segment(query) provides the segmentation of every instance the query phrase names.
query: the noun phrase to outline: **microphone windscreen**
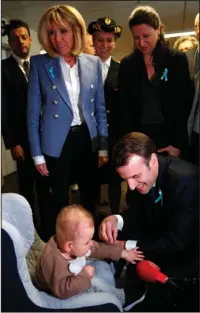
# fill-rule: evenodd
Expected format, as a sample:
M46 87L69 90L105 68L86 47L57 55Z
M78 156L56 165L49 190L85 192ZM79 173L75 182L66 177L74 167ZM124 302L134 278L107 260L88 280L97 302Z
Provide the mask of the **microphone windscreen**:
M168 277L164 274L160 272L160 267L153 263L153 262L147 260L143 260L139 262L136 267L136 271L139 277L143 280L147 282L154 282L158 281L162 283L165 283L168 279Z

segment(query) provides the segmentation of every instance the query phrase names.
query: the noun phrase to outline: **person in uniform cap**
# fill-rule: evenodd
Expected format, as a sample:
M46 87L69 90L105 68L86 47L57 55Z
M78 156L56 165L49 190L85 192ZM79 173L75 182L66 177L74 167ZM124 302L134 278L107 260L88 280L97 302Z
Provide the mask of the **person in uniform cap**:
M111 18L107 17L104 18L98 18L97 21L95 21L91 22L88 26L88 33L90 33L92 35L97 31L103 32L110 33L114 34L118 39L121 36L122 28L122 27L118 25L117 26L115 20Z
M116 41L121 35L122 31L122 27L116 24L115 20L109 17L102 17L92 22L88 26L88 33L93 36L93 42L96 54L101 60L102 71L102 75L104 86L104 91L106 106L107 113L108 133L108 140L109 160L102 168L98 170L98 179L97 202L103 205L107 204L107 201L100 202L101 188L101 183L108 183L108 195L111 209L113 213L117 213L119 209L121 194L121 182L119 177L116 171L112 166L111 161L111 157L112 149L116 141L116 103L118 87L117 83L118 79L119 63L112 59L111 55L116 45Z

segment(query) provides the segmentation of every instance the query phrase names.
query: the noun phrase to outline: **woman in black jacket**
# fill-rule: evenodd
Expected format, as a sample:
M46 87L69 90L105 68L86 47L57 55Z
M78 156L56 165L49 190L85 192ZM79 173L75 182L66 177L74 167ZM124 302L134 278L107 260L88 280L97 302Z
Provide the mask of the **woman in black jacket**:
M138 6L132 13L129 19L129 27L133 37L135 51L121 60L119 75L119 136L132 131L137 131L145 133L152 138L156 145L159 152L163 152L170 155L179 156L184 150L187 145L187 129L186 125L194 94L194 87L190 77L187 59L184 54L169 48L164 40L163 27L159 15L152 7L146 6Z

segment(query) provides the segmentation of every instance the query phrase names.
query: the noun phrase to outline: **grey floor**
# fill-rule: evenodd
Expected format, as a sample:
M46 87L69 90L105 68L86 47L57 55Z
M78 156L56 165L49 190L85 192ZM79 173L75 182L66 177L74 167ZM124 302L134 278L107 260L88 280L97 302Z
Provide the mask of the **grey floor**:
M8 192L18 193L18 185L16 172L13 173L5 177L4 178L4 184L1 189L2 193L10 193ZM125 199L125 195L127 188L126 183L123 182L122 185L122 194L120 206L120 211L122 211L125 209L126 209ZM80 203L80 196L78 191L75 192L71 192L70 190L70 203ZM108 200L108 184L107 186L106 184L101 186L101 200ZM96 209L99 211L106 212L110 212L109 205L104 205L106 206L100 206Z

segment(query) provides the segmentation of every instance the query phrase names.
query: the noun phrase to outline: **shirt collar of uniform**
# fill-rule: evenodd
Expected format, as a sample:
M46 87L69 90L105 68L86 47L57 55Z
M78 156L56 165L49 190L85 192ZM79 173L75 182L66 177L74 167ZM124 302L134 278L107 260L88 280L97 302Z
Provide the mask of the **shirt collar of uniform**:
M24 60L25 61L31 62L30 61L30 56L27 57L29 58L23 59L19 57L12 51L12 55L14 59L15 59L18 64L18 65L23 67Z
M101 59L101 62L106 65L107 65L108 69L110 67L111 61L111 55L106 61L102 61Z

